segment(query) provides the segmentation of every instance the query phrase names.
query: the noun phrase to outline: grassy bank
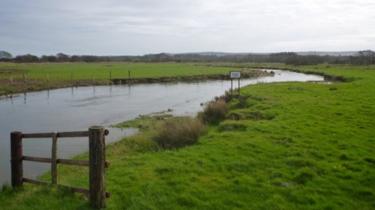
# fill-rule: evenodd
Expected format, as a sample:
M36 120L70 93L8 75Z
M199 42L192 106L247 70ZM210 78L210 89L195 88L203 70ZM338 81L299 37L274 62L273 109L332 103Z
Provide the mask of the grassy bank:
M348 82L329 84L299 83L260 84L242 88L243 97L239 100L235 99L229 102L229 112L226 119L218 124L209 126L206 134L201 137L198 144L176 150L160 150L151 139L154 134L154 127L159 121L146 120L127 123L121 126L133 126L146 125L141 134L123 140L108 147L107 156L111 165L106 175L107 187L113 196L108 200L108 209L327 209L375 209L375 120L375 67L337 66L305 66L298 69L302 71L316 72L347 78ZM27 185L22 189L15 191L6 188L0 195L0 209L88 209L87 201L83 197L59 190ZM61 167L59 182L77 186L87 186L87 171L73 167Z
M144 78L152 79L174 77L184 77L204 75L220 75L228 73L231 68L225 67L214 67L191 64L169 63L0 63L0 95L8 94L25 91L29 91L77 85L109 84L110 79L128 79L130 70L130 78L137 80Z

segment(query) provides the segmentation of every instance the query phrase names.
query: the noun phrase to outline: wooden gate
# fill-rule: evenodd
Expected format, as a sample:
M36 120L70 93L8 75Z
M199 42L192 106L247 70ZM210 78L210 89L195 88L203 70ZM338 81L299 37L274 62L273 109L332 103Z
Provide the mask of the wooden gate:
M11 179L12 187L20 187L24 182L36 184L56 185L67 188L75 192L83 193L88 196L92 207L97 208L101 208L105 207L105 198L110 196L105 190L104 177L105 168L107 168L109 164L105 160L105 137L109 132L101 126L94 126L85 131L64 132L52 133L24 133L16 131L11 133ZM89 141L89 160L83 160L61 159L57 158L57 142L58 138L71 138L73 137L88 137ZM89 166L89 189L60 185L57 184L57 164L62 164L82 166ZM31 139L34 138L52 138L51 158L26 156L23 155L22 140L25 139ZM47 163L51 163L51 183L27 178L23 177L23 161L31 161Z

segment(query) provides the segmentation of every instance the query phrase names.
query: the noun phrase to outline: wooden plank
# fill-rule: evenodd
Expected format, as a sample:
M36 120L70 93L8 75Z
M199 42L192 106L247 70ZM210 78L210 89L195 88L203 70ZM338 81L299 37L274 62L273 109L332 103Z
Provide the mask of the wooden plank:
M57 184L57 135L55 134L52 138L51 158L51 180L52 184Z
M27 134L23 134L22 137L25 138L52 138L55 133L25 133Z
M38 180L37 180L26 178L21 179L24 181L22 182L32 183L30 184L45 185L49 185L49 183L47 182L42 181Z
M89 136L89 132L87 131L74 131L70 132L61 132L55 133L51 132L47 133L27 133L22 135L23 138L51 138L55 135L57 135L57 137L62 138L80 137L87 137Z
M87 160L80 160L62 159L56 159L56 163L59 164L71 165L82 166L89 166L89 161ZM52 163L52 159L51 158L37 157L27 156L23 156L22 160L30 161L46 163ZM109 165L108 161L107 163L106 161L105 165Z
M62 159L56 159L56 163L59 164L71 165L82 166L89 166L89 161L87 160L80 160ZM39 157L27 156L23 156L22 160L29 161L39 162L46 163L52 163L52 159L50 158ZM105 164L106 169L109 165L109 162L106 161Z
M65 185L56 185L59 187L65 188L71 190L73 192L77 193L81 193L88 197L89 197L90 192L89 189L82 188L69 186ZM105 192L105 197L108 198L112 195L108 192Z
M61 138L74 137L87 137L89 136L89 132L87 131L75 131L71 132L61 132L57 133L57 137Z
M59 187L68 189L72 191L73 192L82 193L88 196L89 194L89 190L87 189L75 187L63 185L56 185ZM23 182L30 183L30 184L43 185L50 185L50 183L43 181L32 179L27 178L23 178Z
M94 126L89 128L89 160L90 164L89 171L89 187L90 193L89 197L91 206L97 209L105 208L105 190L104 181L105 159L105 129L100 126Z
M22 133L20 132L12 132L10 136L11 152L11 179L12 185L13 187L17 187L22 186L23 168L23 163L22 159L23 155L22 148Z
M21 159L28 161L40 162L45 163L51 163L51 158L37 157L27 156L23 156L23 158Z
M59 187L65 188L71 190L73 192L77 193L81 193L88 197L89 197L89 193L90 191L88 189L75 187L64 185L56 185ZM105 197L108 198L112 195L108 192L105 192Z
M89 166L89 161L87 160L78 160L62 159L57 159L57 163L59 163L69 165L87 166Z
M75 187L64 185L58 185L58 187L60 187L68 189L72 191L72 192L81 193L87 196L89 195L89 190L84 188Z
M81 193L87 196L89 196L89 190L84 188L75 187L64 185L56 185L59 187L68 189L72 191L72 192ZM22 181L27 183L39 185L50 185L50 183L43 181L26 178L23 178ZM105 197L108 198L112 195L108 192L105 192Z

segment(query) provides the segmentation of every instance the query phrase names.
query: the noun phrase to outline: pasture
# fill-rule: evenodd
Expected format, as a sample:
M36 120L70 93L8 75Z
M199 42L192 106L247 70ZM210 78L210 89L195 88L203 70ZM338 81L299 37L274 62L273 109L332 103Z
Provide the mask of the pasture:
M0 65L0 95L30 91L61 87L99 84L108 84L111 79L123 79L131 78L149 78L172 77L178 77L204 75L219 74L226 74L231 69L227 67L213 67L195 64L185 63L100 63L8 63L2 62Z
M242 99L234 99L228 103L230 108L227 118L217 125L210 125L197 144L176 150L164 150L159 148L150 140L156 131L157 123L154 119L144 118L139 122L143 125L151 125L136 136L126 138L107 147L107 156L112 165L106 176L107 186L112 195L108 202L108 209L327 209L375 209L375 157L374 153L375 115L375 66L331 66L321 65L298 67L299 71L315 72L328 75L344 77L348 81L329 84L325 83L299 83L295 82L252 85L242 89ZM0 209L89 209L87 202L82 196L69 193L55 188L51 189L43 187L26 186L15 191L5 187L0 194ZM87 171L71 167L62 167L58 169L61 174L61 183L82 186L87 186ZM124 126L137 125L137 120L119 125ZM76 158L85 158L84 153ZM45 175L41 179L49 179Z

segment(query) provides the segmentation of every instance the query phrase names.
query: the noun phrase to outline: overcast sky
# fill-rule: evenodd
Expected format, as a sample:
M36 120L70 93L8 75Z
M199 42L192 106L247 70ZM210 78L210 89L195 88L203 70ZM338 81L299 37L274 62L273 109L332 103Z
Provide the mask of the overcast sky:
M85 1L73 0L56 1L52 0L0 0L0 50L5 50L15 54L33 53L38 55L62 52L70 54L131 55L165 52L177 53L184 52L218 51L225 52L265 52L288 51L335 51L369 49L375 49L375 0L369 0L105 0L89 0Z

